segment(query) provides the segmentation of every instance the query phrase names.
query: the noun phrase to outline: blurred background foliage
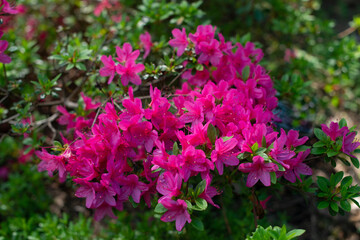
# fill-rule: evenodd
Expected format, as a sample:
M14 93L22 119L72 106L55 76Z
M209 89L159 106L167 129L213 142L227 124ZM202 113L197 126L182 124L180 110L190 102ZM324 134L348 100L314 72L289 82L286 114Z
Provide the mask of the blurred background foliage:
M145 63L154 62L161 66L163 57L173 54L167 44L173 28L186 28L187 33L195 31L197 25L212 23L228 39L244 43L251 41L263 50L265 55L261 64L269 71L278 92L279 104L277 111L280 121L277 126L287 129L295 128L306 134L310 134L314 127L338 111L346 111L358 115L360 111L360 47L359 43L360 7L356 0L339 1L331 0L235 0L190 1L128 0L116 1L113 8L104 10L98 17L93 14L98 1L84 0L46 0L18 0L15 4L24 4L26 11L22 15L3 17L5 23L0 27L7 30L4 37L9 43L8 53L13 60L6 68L6 79L0 70L0 234L3 239L193 239L197 238L218 239L243 239L255 229L253 215L248 213L253 206L248 198L235 190L243 187L236 185L226 191L223 198L215 198L215 202L221 202L221 209L215 211L212 207L198 216L207 228L201 232L190 226L182 233L175 232L173 225L161 222L152 212L141 209L134 210L128 205L125 212L117 212L118 220L107 220L96 224L88 217L92 214L83 207L83 201L73 197L73 188L65 183L54 185L55 180L36 170L32 156L35 149L43 145L51 145L55 138L53 129L65 129L55 122L48 124L47 117L56 111L53 103L64 104L79 115L84 115L78 95L82 90L88 95L104 99L115 93L121 94L124 88L113 83L109 87L97 72L101 65L100 56L115 53L114 46L129 42L136 48L140 48L139 35L148 30L154 43L151 54ZM288 228L302 226L295 212L291 214L281 206L285 200L282 196L289 193L287 187L281 187L268 203L270 207L266 218L259 221L262 226L287 224ZM263 201L269 193L259 189L258 194ZM323 236L329 236L332 230L322 226ZM304 203L298 200L294 206L301 209ZM158 77L154 67L152 77Z

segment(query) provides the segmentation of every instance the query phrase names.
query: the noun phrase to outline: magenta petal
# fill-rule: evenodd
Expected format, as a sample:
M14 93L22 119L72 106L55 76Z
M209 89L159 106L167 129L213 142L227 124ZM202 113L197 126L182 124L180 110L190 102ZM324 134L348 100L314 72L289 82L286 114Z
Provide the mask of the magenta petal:
M293 171L291 170L287 171L284 173L284 178L290 182L295 183L296 181L296 177Z
M222 162L220 161L216 161L215 163L219 173L219 175L222 175L223 173L223 169L224 167Z
M181 231L184 226L186 222L186 216L184 215L179 215L181 216L177 216L176 219L176 227L177 231Z
M5 64L10 63L11 62L11 58L7 55L2 53L0 53L0 62L4 63Z
M135 203L139 203L140 201L140 197L141 193L139 189L135 188L132 193L131 195Z
M235 156L226 156L228 157L223 157L221 158L224 164L232 166L235 166L239 164L239 161L237 157Z
M259 178L260 176L260 181L266 186L270 186L271 184L270 174L269 172L261 171L260 175Z
M258 174L254 172L250 172L248 175L246 186L248 187L252 187L258 182L259 178L257 175Z

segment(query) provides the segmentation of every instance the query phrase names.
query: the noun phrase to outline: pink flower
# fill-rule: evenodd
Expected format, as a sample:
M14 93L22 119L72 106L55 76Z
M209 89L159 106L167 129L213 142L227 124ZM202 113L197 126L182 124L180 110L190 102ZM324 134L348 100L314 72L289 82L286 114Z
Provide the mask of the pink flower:
M66 125L68 131L76 126L76 122L75 124L74 119L76 118L76 114L68 112L65 107L61 106L57 106L57 110L64 115L60 116L58 120L57 120L59 124L64 125Z
M208 43L209 42L201 42L199 45L200 56L198 60L200 64L201 63L205 63L209 61L210 61L212 65L216 66L219 64L220 60L223 55L221 51L219 49L219 43L217 40L213 39Z
M182 183L182 180L179 174L174 175L170 172L166 172L159 176L156 187L156 189L159 193L165 196L170 198L175 197L181 194L181 191L180 191Z
M138 50L132 51L132 47L130 43L125 43L124 42L122 50L119 46L116 46L116 52L118 57L115 59L121 63L129 61L135 61L138 57L140 53L140 51Z
M149 189L148 188L145 183L139 181L139 179L137 175L133 174L126 176L121 176L118 181L122 186L122 189L127 192L131 195L135 203L139 203L140 201L141 191L145 191Z
M306 151L298 153L297 157L292 159L285 160L284 162L288 167L285 172L283 171L279 171L276 173L277 177L284 176L285 179L293 183L296 182L296 177L301 182L300 174L307 175L312 175L312 171L310 167L303 163L303 162L310 152L310 149L306 150Z
M83 92L80 93L84 101L85 105L85 111L89 110L96 109L102 104L100 103L93 103L91 98L86 96L85 96Z
M344 133L343 140L343 145L341 150L346 154L350 156L351 157L356 158L355 156L351 154L352 152L360 146L360 142L356 141L355 143L354 140L355 136L356 138L356 132L352 132L346 135Z
M201 25L197 27L197 32L196 30L195 34L190 33L189 36L190 40L195 44L195 49L197 54L199 54L199 50L200 50L198 45L202 42L207 42L209 43L214 38L216 27L214 27L211 25Z
M187 39L187 36L184 28L183 27L181 32L179 29L176 29L172 30L172 34L174 37L175 38L169 41L169 45L175 48L176 46L177 50L177 55L178 57L182 55L184 52L189 43Z
M141 44L145 50L145 52L143 57L144 59L149 55L151 48L153 45L152 41L151 40L151 35L147 32L143 33L145 34L141 34L139 38L140 38Z
M18 12L19 11L15 8L12 8L9 3L5 0L0 0L0 14L6 13L9 14L17 14Z
M164 213L162 217L161 216L161 220L165 222L169 222L176 221L176 227L177 231L181 231L184 226L186 222L191 223L191 220L190 215L187 210L187 205L185 201L181 199L176 200L178 201L173 200L170 198L164 198L159 201L168 211Z
M212 176L208 175L206 177L206 186L204 192L199 195L199 198L201 198L205 200L210 204L217 208L221 208L218 205L213 202L212 198L217 195L222 194L214 187L210 186L211 182L211 177Z
M276 164L272 163L265 163L263 158L260 156L255 156L252 163L244 163L240 164L238 169L243 172L248 173L249 173L247 180L246 186L249 187L253 187L259 180L266 186L270 186L271 183L270 178L270 172L274 172L278 170L278 166Z
M237 158L236 154L233 149L237 146L238 142L235 138L232 138L224 142L222 138L220 138L216 140L215 145L215 149L211 154L211 159L215 164L217 168L220 175L222 175L224 166L223 165L235 166L239 164L239 160Z
M88 182L81 179L76 179L73 181L81 185L80 186L77 190L75 194L76 197L81 198L86 198L86 206L87 208L91 208L95 199L95 194L94 183L92 182Z
M36 151L35 153L37 156L41 161L39 165L38 166L38 171L44 171L44 170L48 171L48 175L51 177L53 176L53 172L57 170L59 174L60 181L65 181L66 177L66 173L64 156L65 156L69 153L69 149L59 156L53 155L50 154L43 149L41 150L43 151Z
M321 124L322 130L325 134L329 136L332 141L336 141L337 138L341 136L342 136L348 132L348 128L344 126L345 127L340 128L338 123L336 122L331 122L330 125L330 127L326 127L328 126L324 124Z
M0 62L6 64L11 62L11 59L8 55L4 54L4 53L8 46L8 42L4 40L0 40ZM1 31L0 34L0 38L2 34L2 33Z
M296 58L296 51L292 49L287 48L285 51L284 57L284 61L290 63L291 60Z
M122 64L117 65L116 69L117 73L121 76L121 83L125 86L127 86L129 82L129 81L135 84L135 85L139 85L141 84L141 80L139 76L138 77L138 73L144 70L145 68L143 64L135 64L135 62L131 60L125 62L125 66L121 65Z
M195 125L204 121L203 107L199 104L194 103L187 101L184 102L184 107L186 108L187 112L183 114L179 119L185 123L190 123L190 122L194 125Z
M101 60L105 66L104 67L100 69L99 74L104 77L106 76L110 76L109 81L108 79L108 84L110 84L112 82L116 72L116 67L115 63L112 59L112 56L106 57L104 54L101 58Z
M286 145L288 149L295 148L304 144L309 139L306 136L299 139L299 132L294 130L290 130L287 135Z
M106 9L111 9L112 7L112 6L109 2L109 0L103 0L95 7L94 14L96 16L100 16L101 12Z
M107 215L108 216L114 219L118 218L113 214L112 207L105 203L102 204L102 205L95 209L94 219L97 221L99 221Z

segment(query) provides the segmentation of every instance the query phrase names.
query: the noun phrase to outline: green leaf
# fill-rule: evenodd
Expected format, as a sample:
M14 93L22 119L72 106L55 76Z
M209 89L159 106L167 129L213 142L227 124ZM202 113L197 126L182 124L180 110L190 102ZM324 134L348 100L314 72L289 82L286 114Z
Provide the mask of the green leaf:
M155 208L154 211L156 213L157 213L161 214L166 212L168 210L160 203L158 203Z
M329 182L326 178L319 176L317 178L317 183L319 187L323 192L327 192L329 190L328 186L329 188Z
M54 140L53 142L54 146L58 148L62 148L63 147L62 144L58 141Z
M201 64L197 64L195 67L195 69L199 71L203 71L204 70L204 66Z
M32 145L33 143L33 139L31 138L26 138L23 140L23 144L26 145Z
M328 137L321 129L317 128L315 128L314 131L315 136L320 140L324 142L326 142Z
M202 193L203 193L206 187L206 180L203 180L196 186L195 191L195 197L197 197Z
M173 146L173 150L171 151L173 151L173 155L178 155L179 151L179 148L177 142L174 142Z
M353 178L350 176L348 176L344 178L343 179L341 183L341 188L347 188L352 184Z
M226 137L222 137L223 141L225 142L234 137L232 136L224 136Z
M359 165L359 160L357 158L351 157L350 157L352 164L357 168L359 168L360 164Z
M360 208L360 205L355 199L351 198L349 199L353 202L354 202L355 205L359 208Z
M216 138L216 130L214 126L210 123L207 129L207 135L209 139L212 144L215 144Z
M295 229L291 231L286 234L286 236L288 240L292 239L296 237L298 237L305 233L305 230L301 229Z
M351 207L350 203L346 200L342 200L344 201L340 201L340 207L344 210L348 212L350 212L351 208Z
M265 148L267 147L266 137L264 136L263 135L262 142L262 147Z
M208 205L206 201L207 200L205 200L201 198L197 198L195 201L196 206L192 208L195 210L202 211L206 210L206 209Z
M86 71L87 70L85 64L79 62L75 64L75 67L79 69L79 70Z
M331 202L330 205L331 209L335 212L338 212L339 210L339 208L336 202Z
M327 156L330 157L332 157L337 155L340 153L337 151L333 151L335 150L331 149L327 152Z
M257 151L258 147L259 147L257 142L255 142L251 147L252 152L255 153Z
M311 149L311 154L318 155L324 154L326 151L326 149L324 148L319 148L315 147Z
M278 167L278 171L285 171L285 169L280 163L276 162L274 162Z
M248 80L248 79L250 75L250 68L248 65L244 67L242 71L242 78L244 81Z
M322 147L326 145L324 142L319 141L314 144L313 145L314 149L316 147L319 148L317 147Z
M344 175L344 172L340 171L340 172L335 173L337 174L332 174L330 178L330 184L331 186L335 186L340 182Z
M347 126L347 123L345 119L343 117L339 122L339 127L341 128Z
M322 201L318 203L317 208L319 209L323 209L328 207L329 206L329 202L327 201Z
M277 179L276 174L275 172L270 172L271 179L271 183L274 184L276 184Z
M191 225L196 229L200 231L204 231L204 226L202 221L198 218L192 218Z
M301 152L306 151L306 150L312 148L310 146L302 145L300 146L298 146L295 151L297 153Z

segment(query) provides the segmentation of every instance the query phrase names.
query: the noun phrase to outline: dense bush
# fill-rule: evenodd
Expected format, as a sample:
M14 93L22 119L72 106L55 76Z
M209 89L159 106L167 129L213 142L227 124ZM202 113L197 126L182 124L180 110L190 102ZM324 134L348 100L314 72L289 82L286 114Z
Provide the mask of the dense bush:
M0 167L1 189L0 193L1 233L4 239L45 239L55 236L59 239L155 239L166 238L191 239L200 237L245 239L292 239L303 234L304 230L290 230L289 217L280 211L268 214L283 197L303 195L320 209L326 208L331 215L349 213L352 203L360 207L356 199L360 190L351 177L332 170L325 176L311 176L321 160L328 169L340 164L360 168L356 155L360 144L356 139L355 127L348 126L345 120L323 124L333 111L346 110L357 114L359 110L359 48L353 33L360 27L358 16L354 18L349 29L337 35L332 22L324 18L318 1L247 1L209 2L121 1L110 0L94 1L85 0L67 1L17 1L16 5L3 0L0 6L3 23L0 27L1 96L0 101ZM51 199L60 195L65 196L55 208ZM36 171L36 164L39 171L47 171L51 179ZM107 215L117 220L102 219ZM92 222L92 216L101 222ZM273 227L269 224L288 226Z

